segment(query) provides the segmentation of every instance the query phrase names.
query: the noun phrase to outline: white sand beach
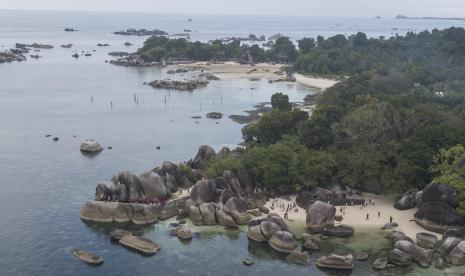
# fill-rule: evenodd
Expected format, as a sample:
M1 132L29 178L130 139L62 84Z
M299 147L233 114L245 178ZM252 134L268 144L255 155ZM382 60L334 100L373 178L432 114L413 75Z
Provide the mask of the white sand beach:
M420 232L426 232L434 234L439 237L440 235L426 230L418 225L413 220L413 215L416 211L416 208L403 211L398 210L393 207L394 203L394 200L381 196L369 194L363 194L364 198L368 201L368 199L374 200L375 204L362 208L359 206L348 206L342 214L340 211L340 207L336 205L336 215L342 215L343 219L342 224L347 224L353 226L357 231L357 227L367 226L380 228L389 222L390 216L392 216L394 222L399 224L398 230L403 231L408 236L414 240L416 239L416 234ZM306 219L306 211L298 206L297 208L298 212L288 212L289 220L294 221L300 221L304 223ZM278 214L284 218L285 210L278 208L271 209L272 203L270 199L266 204L270 211ZM278 200L286 205L289 203L294 203L296 196L291 196L291 202L281 198ZM369 214L369 220L366 219L367 214ZM378 217L378 210L380 213L380 217Z
M253 65L245 64L241 64L234 62L217 63L213 64L204 62L197 62L195 63L169 66L168 68L181 68L201 70L213 74L223 80L245 79L254 80L262 79L275 81L283 78L285 75L282 71L283 64L259 63ZM295 74L296 82L303 85L323 90L327 89L337 83L338 81L330 79L307 76L300 74Z

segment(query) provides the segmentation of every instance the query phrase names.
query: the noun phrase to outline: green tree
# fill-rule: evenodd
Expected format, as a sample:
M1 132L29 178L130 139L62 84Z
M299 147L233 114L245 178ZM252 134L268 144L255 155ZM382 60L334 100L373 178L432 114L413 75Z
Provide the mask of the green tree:
M432 172L438 176L434 178L434 182L445 185L449 185L454 188L457 192L459 197L459 205L458 210L461 214L465 215L465 150L462 145L458 145L447 149L441 149L439 153L436 157L435 161L431 169Z
M284 112L292 110L292 106L289 102L289 96L281 93L276 93L272 95L271 100L271 104L273 109L276 109Z
M309 53L315 46L315 40L312 38L304 38L298 41L298 46L300 51L305 54L305 53Z

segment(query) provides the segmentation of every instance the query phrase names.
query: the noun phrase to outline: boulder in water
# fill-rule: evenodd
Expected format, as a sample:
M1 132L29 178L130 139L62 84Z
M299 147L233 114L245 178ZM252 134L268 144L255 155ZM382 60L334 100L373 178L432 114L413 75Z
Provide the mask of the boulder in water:
M384 257L380 257L373 262L372 267L377 270L381 270L385 269L389 261L388 258Z
M286 259L287 261L295 264L304 265L309 265L310 263L310 254L309 256L308 252L304 252L296 250L294 250L288 255Z
M103 258L97 255L90 252L75 249L72 251L72 255L84 262L91 265L101 265L103 262Z
M160 246L154 242L146 238L133 236L132 235L128 235L123 237L119 240L119 243L131 249L144 254L153 255L159 252L160 250Z
M192 239L192 232L189 228L185 226L182 226L177 230L176 235L177 235L179 239L185 240Z
M101 152L103 149L103 148L99 143L92 139L88 139L81 143L80 147L80 151L83 153L93 154Z
M413 257L412 255L397 248L395 248L388 253L388 258L390 263L400 266L406 266L412 263L413 259Z
M238 225L244 225L248 223L251 219L251 215L247 212L247 208L244 202L240 199L236 197L231 197L226 203L223 208L223 211L229 215L234 218L234 219Z
M314 250L318 250L319 248L317 240L313 238L310 234L304 233L302 236L304 240L303 247L307 249Z
M266 242L268 239L261 233L260 229L260 225L256 225L254 226L249 226L247 234L247 237L252 240L258 242Z
M266 240L270 239L275 232L283 230L277 224L273 222L268 220L265 220L260 223L259 228L261 233L266 239Z
M318 259L316 263L316 266L320 268L325 268L341 270L352 270L353 268L354 263L354 259L352 255L340 255L332 254L327 256L323 256Z
M285 231L276 231L268 241L268 243L271 247L277 251L286 253L290 253L295 250L298 246L298 245L292 233Z

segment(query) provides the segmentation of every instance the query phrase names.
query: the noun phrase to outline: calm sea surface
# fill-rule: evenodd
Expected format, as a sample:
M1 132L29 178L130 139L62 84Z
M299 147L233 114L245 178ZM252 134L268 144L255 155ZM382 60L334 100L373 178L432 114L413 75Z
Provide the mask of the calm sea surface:
M348 34L363 30L370 36L388 36L427 29L463 26L465 22L453 21L296 17L193 15L178 15L133 13L0 11L0 51L11 48L16 42L52 44L54 49L40 51L41 59L9 64L0 64L0 230L0 275L122 275L126 274L171 275L311 275L326 274L313 266L303 267L286 264L284 256L275 253L266 246L248 243L245 231L227 231L220 227L196 227L193 242L185 244L169 236L167 222L147 227L127 228L153 239L161 245L162 251L153 257L144 257L111 243L108 237L109 227L104 225L88 225L79 220L79 209L87 201L92 199L96 184L109 179L118 172L127 169L139 174L160 164L165 160L178 161L192 159L200 145L209 144L218 149L223 146L234 146L241 142L241 126L226 117L252 109L254 105L268 100L274 92L287 93L292 101L299 101L313 90L296 84L255 82L244 80L211 82L208 87L191 92L157 90L143 85L144 82L165 77L164 68L127 68L113 66L107 63L109 51L135 51L147 37L122 37L110 33L129 27L165 30L173 34L192 28L191 39L204 41L228 36L271 35L279 32L296 39L306 36ZM334 251L377 250L387 247L387 243L376 230L366 229L347 240L334 240L324 244L322 252L312 255L312 263L321 254ZM97 268L84 265L69 255L74 247L92 251L104 257L105 263ZM106 147L113 146L92 159L80 154L78 144L86 138L94 138ZM226 116L219 121L200 119L198 125L190 116L203 115L212 111L222 111ZM372 275L371 260L365 264L357 263L353 275ZM91 51L93 56L74 59L70 56L75 51ZM244 258L252 258L257 262L253 267L244 267L240 261ZM62 49L59 45L69 43L76 45L71 49ZM79 32L65 33L64 27L77 28ZM110 43L111 47L96 47L96 43ZM397 273L416 273L414 267ZM132 47L122 46L127 41L134 43ZM50 139L55 136L61 138L57 143ZM440 273L428 269L429 274ZM138 105L134 101L134 94L138 99Z

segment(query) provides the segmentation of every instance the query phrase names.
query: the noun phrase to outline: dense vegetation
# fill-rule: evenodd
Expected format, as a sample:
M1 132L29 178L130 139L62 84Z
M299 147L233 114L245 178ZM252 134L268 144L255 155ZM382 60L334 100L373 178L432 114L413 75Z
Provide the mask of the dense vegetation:
M285 95L273 95L273 111L263 115L259 121L242 129L247 149L240 162L252 173L256 180L271 188L284 192L292 192L317 186L326 186L332 184L354 187L373 192L401 192L413 187L421 189L436 177L437 182L453 184L463 194L462 161L448 169L438 165L437 155L451 154L446 149L465 143L465 30L461 28L451 28L441 31L415 33L389 38L368 39L363 33L347 37L340 35L329 38L305 39L298 41L299 51L293 68L303 73L339 76L344 76L343 81L328 90L318 99L316 108L310 119L303 112L289 108Z
M241 45L241 42L238 40L227 43L217 40L211 43L191 42L183 38L172 39L162 36L153 36L144 42L144 46L137 53L146 61L160 61L163 59L192 60L197 61L207 61L216 60L221 61L234 60L248 62L250 56L254 62L262 62L267 61L285 63L293 63L297 58L298 52L289 38L285 37L278 38L273 44L271 48L266 50L256 45Z

